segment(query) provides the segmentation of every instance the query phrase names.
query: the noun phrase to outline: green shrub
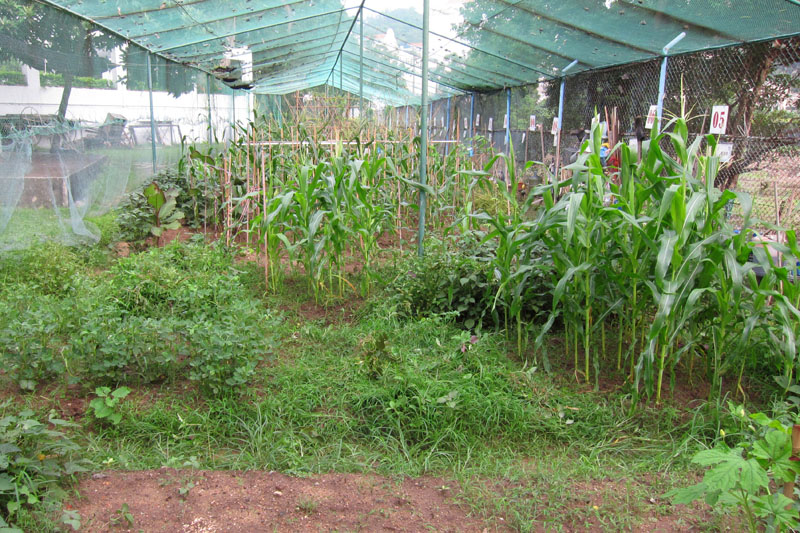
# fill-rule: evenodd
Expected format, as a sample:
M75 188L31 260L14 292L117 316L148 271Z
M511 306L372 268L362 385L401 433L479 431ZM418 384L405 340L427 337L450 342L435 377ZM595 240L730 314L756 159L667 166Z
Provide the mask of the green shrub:
M400 316L407 318L449 315L468 329L479 328L485 325L500 325L503 320L502 311L504 302L495 300L499 289L499 284L490 268L489 258L493 252L484 246L477 246L473 243L463 242L458 251L448 251L441 247L429 247L424 257L411 257L398 267L399 272L386 288L381 298L383 303L394 307ZM525 292L523 314L529 319L534 319L549 307L551 301L549 281L542 273L531 277Z
M163 248L156 248L121 259L113 266L107 283L99 284L93 296L93 307L81 314L79 327L81 335L69 338L69 357L81 361L92 383L111 386L126 383L148 383L173 380L182 375L199 382L207 393L219 395L234 391L250 379L257 363L270 345L265 330L271 319L260 307L239 280L239 272L233 268L233 256L222 246L173 243Z
M25 410L15 415L7 414L10 401L0 404L0 529L14 524L16 515L24 510L38 510L48 513L60 508L59 495L65 493L58 486L60 481L75 473L85 471L80 462L74 459L80 448L62 432L52 429L35 418L33 411ZM77 530L80 524L77 513L65 511L62 516L62 522ZM70 423L57 419L52 412L47 422L54 427L71 427Z
M70 307L61 300L50 295L35 297L31 290L25 290L24 286L15 292L10 291L0 302L0 342L4 347L3 362L6 371L23 390L33 390L39 382L53 379L63 373L66 368L64 359L61 352L64 330L63 325L69 318L72 313Z
M204 218L207 214L210 220L214 218L213 207L206 205L206 199L201 190L192 186L189 176L185 173L170 169L159 172L152 180L162 190L177 190L175 209L180 211L184 216L183 223L189 226L197 228L203 224ZM149 204L144 193L145 187L151 185L148 183L140 189L130 194L126 200L119 206L117 219L118 229L117 240L136 242L147 238L151 233L153 213L153 207Z
M0 256L0 278L5 286L23 284L29 285L42 294L61 296L73 289L75 275L85 271L86 267L79 253L79 249L56 243L44 242L22 250L9 252Z
M488 281L489 275L487 264L457 253L451 253L441 249L429 249L423 257L412 257L401 263L396 277L386 288L381 300L395 307L399 315L406 318L415 318L449 314L468 328L478 327L486 317L491 315L492 301L496 288Z
M0 355L5 372L24 389L31 390L39 383L64 377L69 381L79 381L89 386L113 386L171 381L183 378L199 381L208 394L222 395L236 390L252 376L255 366L270 346L268 328L274 321L242 282L230 251L221 246L175 243L120 259L107 272L88 274L70 251L62 247L47 248L39 247L0 262L0 270L10 282L0 287L0 341L5 349ZM34 271L27 264L40 265Z
M0 85L27 86L27 81L25 76L23 73L16 71L0 70Z
M212 395L223 395L232 391L237 391L251 379L257 363L271 347L272 341L266 337L259 320L245 302L229 308L230 313L213 322L209 321L193 323L187 333L189 378L199 383L202 389Z
M73 78L73 87L78 88L114 89L116 84L110 80L100 78L84 77L78 76ZM40 83L42 87L64 87L64 78L62 74L58 73L40 73Z
M739 423L739 432L732 434L731 438L739 437L732 448L725 441L726 434L724 430L720 431L721 437L714 448L703 450L693 455L692 462L708 468L701 482L692 486L671 491L666 496L678 504L688 504L703 497L708 504L730 509L740 508L744 511L750 531L796 531L800 516L797 502L785 496L780 490L786 482L793 484L800 471L800 466L794 458L792 439L793 425L791 421L787 424L778 419L773 419L762 413L747 414L743 405L735 405L729 402L728 410ZM795 394L800 393L800 388L795 385L789 388Z

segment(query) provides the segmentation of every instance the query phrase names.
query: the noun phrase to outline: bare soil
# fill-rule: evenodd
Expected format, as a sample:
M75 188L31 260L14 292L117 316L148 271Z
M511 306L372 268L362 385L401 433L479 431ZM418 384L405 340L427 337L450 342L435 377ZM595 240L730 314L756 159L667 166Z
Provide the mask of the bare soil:
M264 471L195 471L164 468L152 471L124 472L109 471L95 474L79 483L80 497L67 506L80 512L85 532L127 531L201 533L281 531L286 532L358 531L365 532L503 532L516 530L500 516L485 521L455 503L459 493L457 483L433 477L394 479L362 474L330 474L300 478ZM558 524L558 531L613 531L616 515L636 516L640 525L631 530L638 532L686 532L706 530L712 516L706 506L672 506L662 501L657 490L643 501L631 501L630 480L599 480L592 482L575 482L562 502L531 501L531 508L556 505L565 522ZM528 524L534 532L550 531L556 525L552 522ZM120 511L126 504L134 523L126 520ZM492 492L504 493L502 481L493 483Z
M330 474L306 478L296 478L273 472L251 471L184 471L164 468L156 471L98 473L81 482L78 491L81 497L70 505L80 513L85 532L125 531L203 533L275 531L286 532L331 531L475 532L492 531L511 531L502 524L490 527L451 502L454 484L437 478L408 479L396 481L376 476L349 474ZM118 512L126 503L133 519L132 525Z

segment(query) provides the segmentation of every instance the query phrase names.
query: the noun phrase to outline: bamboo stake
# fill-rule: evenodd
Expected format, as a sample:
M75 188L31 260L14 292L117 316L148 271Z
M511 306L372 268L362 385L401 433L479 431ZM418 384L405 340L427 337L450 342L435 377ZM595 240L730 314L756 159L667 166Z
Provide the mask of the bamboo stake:
M233 221L232 212L232 196L233 192L232 187L232 175L231 170L233 166L233 156L228 161L226 180L228 188L226 200L226 243L230 247L232 234L231 233Z
M268 213L266 182L266 153L262 151L261 158L262 165L261 172L261 194L263 197L262 218L262 222L264 242L264 265L265 287L265 291L269 292L269 263L270 259L266 231L267 231L266 224Z
M245 125L247 129L246 136L246 155L245 168L246 180L245 195L249 194L251 191L251 174L250 163L251 131L250 124ZM251 216L249 206L249 197L245 204L245 217L247 230L250 230ZM249 248L250 242L250 232L246 230L246 243Z

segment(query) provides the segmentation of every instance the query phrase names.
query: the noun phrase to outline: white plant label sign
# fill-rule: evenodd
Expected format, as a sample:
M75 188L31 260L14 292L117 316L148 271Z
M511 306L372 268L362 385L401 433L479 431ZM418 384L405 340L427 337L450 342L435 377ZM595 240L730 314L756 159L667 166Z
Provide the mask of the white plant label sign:
M536 116L534 115L530 115L529 124L529 131L535 131L536 129Z
M468 120L465 116L464 119L464 126L463 126L465 130L468 129Z
M491 117L489 118L488 127L488 131L493 131L493 117Z
M720 158L720 162L724 163L728 162L732 159L733 155L733 143L718 143L717 146L716 153Z
M656 119L657 113L657 109L658 109L657 105L651 105L649 109L646 121L645 128L648 129L652 129L654 125Z
M505 114L504 116L504 120L503 127L504 129L508 129L508 124L509 126L508 119L508 114Z
M551 129L551 133L552 135L556 135L558 133L559 127L558 121L558 117L554 117Z
M476 128L480 126L480 122L481 116L482 115L478 114L476 116L475 122L475 126Z
M712 110L709 133L714 134L725 134L728 120L729 108L727 105L721 105L719 106L713 106Z

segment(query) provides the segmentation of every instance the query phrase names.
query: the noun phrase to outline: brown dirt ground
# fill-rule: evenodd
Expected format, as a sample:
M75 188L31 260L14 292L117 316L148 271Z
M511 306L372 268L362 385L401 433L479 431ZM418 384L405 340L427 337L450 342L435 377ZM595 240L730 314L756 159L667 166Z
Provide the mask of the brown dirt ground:
M86 532L125 531L203 533L275 531L285 532L356 531L372 532L385 531L421 532L426 531L458 532L511 531L502 524L490 527L451 502L453 485L437 478L421 478L396 481L376 476L349 474L330 474L306 478L296 478L273 472L251 471L182 471L164 468L156 471L99 473L83 480L77 489L81 497L70 505L79 512ZM126 503L133 517L133 525L129 524L117 513ZM184 496L179 492L191 486Z
M432 477L395 480L377 476L354 474L329 474L304 478L292 477L274 472L252 471L192 471L163 468L155 471L97 473L83 480L78 487L80 497L67 506L80 512L85 532L127 531L201 533L281 531L286 532L392 532L503 532L515 530L499 516L485 522L453 502L459 493L455 483ZM707 531L711 516L706 506L669 506L657 494L643 502L630 502L626 481L601 480L593 482L577 482L567 492L570 496L555 504L566 521L557 525L557 530L567 532L612 530L614 514L635 515L641 524L632 530L639 533ZM552 531L556 523L529 524L535 532ZM129 525L119 511L126 503L134 523ZM531 500L531 507L551 506L551 502ZM495 486L491 492L504 492L501 487Z

